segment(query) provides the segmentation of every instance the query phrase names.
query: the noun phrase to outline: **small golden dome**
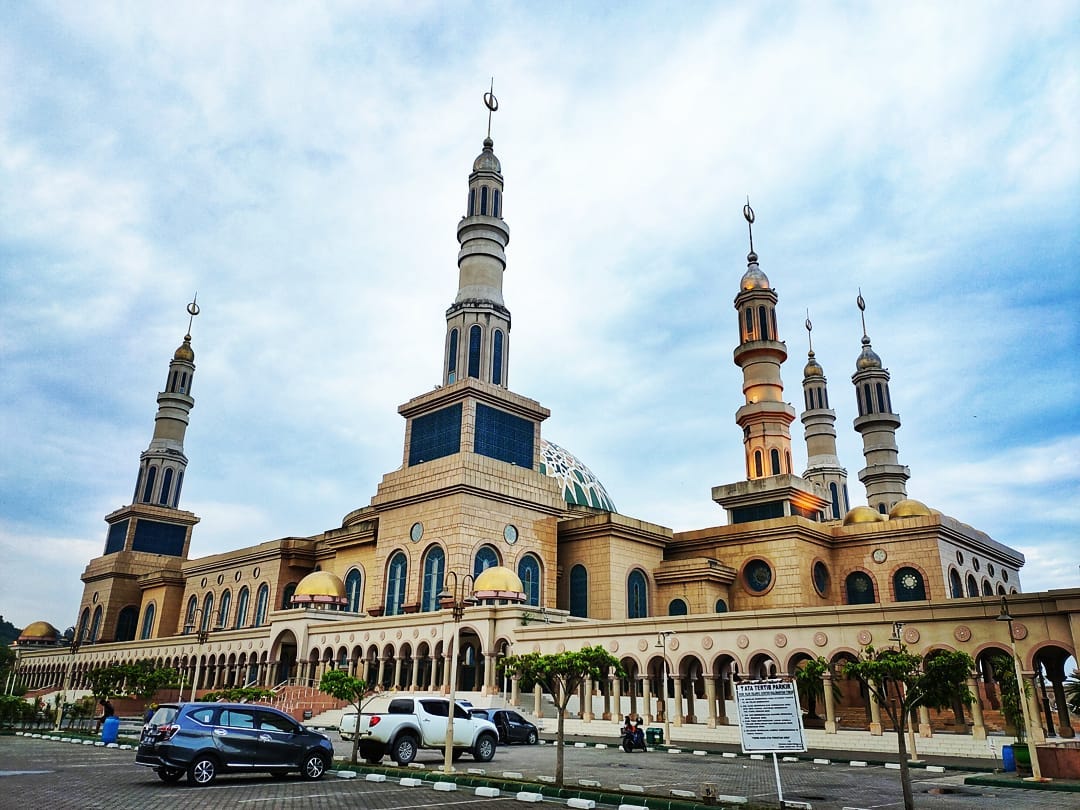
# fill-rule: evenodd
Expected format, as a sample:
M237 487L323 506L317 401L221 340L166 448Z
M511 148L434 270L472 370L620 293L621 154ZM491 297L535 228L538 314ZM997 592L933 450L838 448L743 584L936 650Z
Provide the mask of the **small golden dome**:
M896 503L889 512L889 518L896 518L918 516L929 516L933 514L933 510L920 501L912 499L905 499Z
M804 377L817 376L824 376L823 369L817 361L814 353L812 350L808 352L808 361L804 369Z
M882 368L881 358L872 350L869 338L865 336L862 339L862 349L856 363L857 367L857 371Z
M863 505L852 508L844 517L843 525L865 524L882 522L888 520L887 516L868 506Z
M751 252L747 257L748 261L748 268L741 279L740 288L743 292L755 289L770 289L770 284L768 278L760 268L758 264L756 253Z
M476 579L474 583L474 595L479 599L508 599L514 601L523 601L525 595L523 585L520 578L511 569L501 566L494 566L483 571Z
M473 167L473 172L485 171L501 173L501 163L494 154L493 149L493 140L489 137L483 141L483 150L479 156L475 159Z
M36 621L24 628L18 639L20 641L55 641L59 639L60 634L56 627L45 621Z
M307 575L300 581L295 590L292 599L293 605L328 604L343 605L348 603L345 586L341 579L331 572L325 571L316 571Z
M174 354L174 360L193 362L194 360L194 353L190 344L191 338L190 334L185 335L183 344L177 348Z

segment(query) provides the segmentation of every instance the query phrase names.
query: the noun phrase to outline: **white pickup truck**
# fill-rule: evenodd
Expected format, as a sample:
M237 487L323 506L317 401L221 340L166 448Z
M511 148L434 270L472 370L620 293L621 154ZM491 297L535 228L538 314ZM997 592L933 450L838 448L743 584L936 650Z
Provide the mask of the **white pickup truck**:
M355 713L344 713L338 730L343 739L352 739L354 734L359 736L357 752L367 763L378 763L387 753L398 765L406 765L413 761L419 749L444 749L446 740L449 702L446 698L430 697L395 697L373 700L358 717ZM485 719L473 716L466 707L455 703L453 728L454 742L452 757L455 762L465 753L470 753L477 761L486 762L493 758L498 741L498 731L494 724Z

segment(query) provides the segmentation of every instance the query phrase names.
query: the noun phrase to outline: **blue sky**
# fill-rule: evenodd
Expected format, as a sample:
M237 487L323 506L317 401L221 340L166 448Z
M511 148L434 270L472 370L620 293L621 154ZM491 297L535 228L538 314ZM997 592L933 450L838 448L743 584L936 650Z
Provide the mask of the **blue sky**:
M1080 4L1070 3L277 3L7 4L0 12L0 547L0 613L20 626L37 619L73 624L86 562L103 551L106 513L129 502L169 360L188 324L183 308L197 289L202 312L192 330L197 365L183 506L199 514L193 556L330 528L371 498L382 475L401 464L403 425L396 406L439 383L446 308L456 292L456 224L464 209L467 175L487 127L481 97L492 75L501 106L492 129L506 180L505 215L511 229L504 297L514 316L509 386L552 409L543 434L581 457L603 481L622 512L681 530L723 523L709 488L743 478L734 300L748 247L741 209L748 194L757 213L754 238L762 267L777 290L787 399L800 407L807 309L837 415L840 451L857 499L862 458L851 379L862 333L855 298L861 286L872 344L891 372L901 462L911 467L909 494L1025 553L1025 591L1078 585L1080 506L1080 258ZM800 423L792 426L797 467L806 464Z

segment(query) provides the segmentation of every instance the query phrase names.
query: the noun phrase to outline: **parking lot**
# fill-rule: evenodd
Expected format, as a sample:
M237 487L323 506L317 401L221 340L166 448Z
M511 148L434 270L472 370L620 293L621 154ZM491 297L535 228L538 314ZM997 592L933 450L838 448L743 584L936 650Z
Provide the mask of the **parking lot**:
M296 777L280 780L261 775L224 776L208 788L163 785L150 770L133 765L134 752L20 737L0 737L0 807L117 808L235 807L406 808L481 806L495 810L523 806L511 797L483 798L474 796L472 787L461 786L457 792L434 792L431 782L443 760L437 751L422 751L407 775L423 780L419 787L402 787L393 776L382 783L342 779L331 775L317 782L305 782ZM672 790L698 791L703 782L714 782L719 794L746 797L752 803L777 806L772 760L655 752L627 754L616 748L566 748L566 785L588 779L614 791L625 785L670 798ZM843 763L825 765L804 761L780 764L785 799L807 802L816 810L902 808L898 772L878 766L856 767ZM1080 794L963 786L963 772L934 773L914 770L916 807L967 810L994 808L1011 810L1080 808ZM500 746L495 759L483 767L466 757L456 764L461 773L480 766L489 777L499 777L505 772L520 773L527 778L553 774L556 749L550 745L533 746ZM335 739L338 756L347 756L349 744Z

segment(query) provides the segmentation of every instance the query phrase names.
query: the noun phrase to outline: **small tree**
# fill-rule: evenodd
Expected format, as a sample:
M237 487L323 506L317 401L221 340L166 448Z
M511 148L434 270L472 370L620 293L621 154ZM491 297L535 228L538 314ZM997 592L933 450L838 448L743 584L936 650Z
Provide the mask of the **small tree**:
M558 786L564 785L564 729L565 711L570 699L587 679L595 679L607 676L609 670L613 670L618 678L625 674L618 660L612 656L602 646L591 646L575 652L570 651L554 654L531 653L506 657L501 664L502 669L518 675L524 679L539 684L552 694L558 713L555 781Z
M1065 680L1064 685L1066 700L1069 711L1075 714L1080 714L1080 669L1073 669L1071 673Z
M806 706L808 719L817 719L817 701L825 696L823 675L829 670L829 665L825 658L819 656L815 659L808 659L799 664L793 673L801 704ZM838 700L841 693L838 685L833 681L831 689L834 700Z
M364 704L364 698L367 692L367 685L366 680L349 675L345 670L333 669L324 673L319 684L319 690L339 700L345 701L355 708L357 713L357 726L353 736L351 754L351 764L356 765L359 739L359 717Z
M171 668L159 668L151 660L142 660L125 667L127 671L127 676L125 680L127 692L139 699L146 705L154 696L158 690L175 685L179 681L179 676L176 670Z
M1017 742L1023 744L1026 740L1027 729L1020 700L1020 693L1015 674L1015 666L1012 658L1004 655L999 655L991 658L990 663L994 678L1000 688L1001 705L1002 713L1007 724L1012 728ZM1025 693L1029 693L1030 688L1025 680L1024 685Z
M126 682L129 674L127 666L119 665L112 665L97 668L88 672L86 678L92 694L96 701L108 700L122 694L128 694L126 687Z
M925 657L910 652L901 644L899 648L877 650L870 646L865 647L858 661L847 662L843 668L845 674L858 680L868 689L891 720L897 735L902 786L905 810L914 810L914 802L911 786L905 735L910 711L921 706L939 708L949 706L955 701L968 705L974 698L967 686L967 680L975 665L972 657L960 651L938 651Z

